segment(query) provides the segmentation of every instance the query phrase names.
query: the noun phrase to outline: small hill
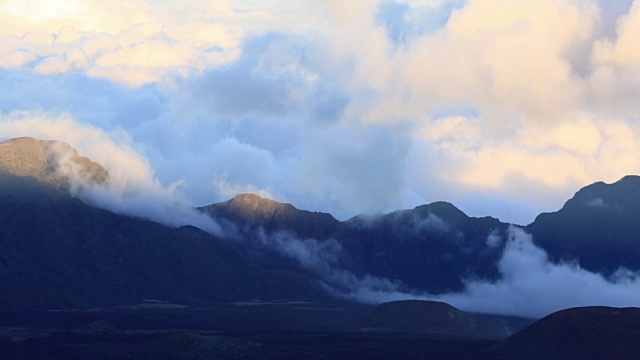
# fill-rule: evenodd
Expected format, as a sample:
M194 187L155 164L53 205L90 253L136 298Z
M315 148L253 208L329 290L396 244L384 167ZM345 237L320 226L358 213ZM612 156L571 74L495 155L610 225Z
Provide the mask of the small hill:
M619 360L632 359L637 359L640 353L640 308L584 307L564 310L550 315L540 320L505 340L499 347L507 359L547 359L552 360L559 359L615 359Z
M472 315L464 312L446 303L433 301L411 300L384 303L374 308L362 322L363 326L373 331L403 332L466 338L500 339L505 337L500 330Z

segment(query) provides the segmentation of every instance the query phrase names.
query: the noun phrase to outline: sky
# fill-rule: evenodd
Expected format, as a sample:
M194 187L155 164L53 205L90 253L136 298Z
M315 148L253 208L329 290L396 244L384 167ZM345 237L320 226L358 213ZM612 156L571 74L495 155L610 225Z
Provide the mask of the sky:
M201 207L248 191L309 210L329 212L341 220L362 213L386 212L441 200L450 201L471 216L493 216L510 223L529 224L540 211L555 211L581 187L597 181L613 182L640 169L640 0L359 0L343 1L111 0L0 0L0 139L24 136L65 141L108 169L119 194Z

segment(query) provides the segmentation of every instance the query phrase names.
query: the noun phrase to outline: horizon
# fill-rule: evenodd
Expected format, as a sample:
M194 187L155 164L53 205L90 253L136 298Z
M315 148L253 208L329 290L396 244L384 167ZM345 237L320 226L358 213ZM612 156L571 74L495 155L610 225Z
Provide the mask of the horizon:
M390 211L386 212L359 213L347 218L339 218L329 212L325 212L314 209L303 208L291 203L279 200L274 198L269 194L260 194L248 192L237 194L217 202L207 203L201 206L193 207L194 209L227 202L242 196L251 195L281 204L286 205L290 205L299 210L304 211L329 214L337 220L343 222L356 217L363 216L367 217L384 216L399 211L413 210L421 206L427 206L435 203L442 202L450 204L470 217L493 217L506 224L514 225L520 227L526 227L535 221L535 220L525 224L521 224L505 221L492 214L469 214L454 203L446 200L436 200L429 203L419 204L410 208L396 208ZM92 205L119 213L128 213L117 207L114 209L113 204L109 201L105 201L104 196L119 198L123 195L117 192L110 192L109 189L93 189L105 193L96 197L96 191L72 191L73 195L83 200ZM130 214L131 215L143 218L150 218L170 226L175 225L172 221L168 220L166 216L149 215L149 213L145 211L144 206L134 205L138 209ZM60 174L69 175L78 184L85 183L87 180L74 173L70 174L63 170L57 170ZM613 182L609 183L602 181L598 181L586 185L586 187L600 183L611 185L630 177L640 177L640 175L632 174L628 174ZM38 141L44 142L51 141L56 142L59 140L51 139L38 139L30 137L23 137L7 139L0 137L0 144L14 140L25 138L29 138ZM559 211L573 196L566 199L561 208L551 210L546 213ZM203 230L211 229L211 227L201 223ZM117 200L127 202L127 197ZM106 186L111 185L108 177ZM583 188L575 190L574 195ZM171 204L164 204L169 205L166 210L170 210ZM178 208L182 207L186 204L179 204ZM218 229L211 231L214 233L218 233ZM83 157L84 154L78 153L78 156ZM66 158L63 153L61 158ZM536 218L544 211L535 216ZM71 150L76 150L72 146Z
M206 205L204 207L230 201L238 197L248 195L252 195L284 205L291 205L298 210L312 212L323 213L331 215L337 220L341 222L346 221L354 217L363 216L381 216L388 215L394 212L399 211L413 210L418 207L430 205L441 202L448 203L460 210L468 216L477 218L486 217L492 217L497 219L506 224L514 225L518 227L525 227L533 222L526 224L518 224L505 221L491 214L477 215L472 216L456 205L456 204L446 200L438 200L428 203L420 204L410 208L397 208L388 212L363 213L357 214L351 217L342 219L336 217L331 213L319 211L314 209L301 208L292 203L282 201L267 196L263 196L253 193L240 193L219 202ZM628 177L640 177L638 174L628 174L617 180L612 182L597 181L586 185L581 188L576 190L572 196L566 199L562 206L556 209L553 209L548 212L556 212L562 209L566 203L568 201L579 191L584 188L595 184L602 183L606 185L612 185L617 183Z

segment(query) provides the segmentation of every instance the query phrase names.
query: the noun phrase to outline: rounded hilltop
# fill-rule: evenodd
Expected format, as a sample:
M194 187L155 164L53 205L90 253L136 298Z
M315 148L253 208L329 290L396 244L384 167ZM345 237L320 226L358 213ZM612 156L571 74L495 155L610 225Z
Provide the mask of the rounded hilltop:
M108 172L103 166L85 157L81 157L74 148L64 142L47 140L40 140L30 137L18 137L0 143L0 170L18 176L29 176L62 188L68 187L71 182L90 183L104 183L108 177Z

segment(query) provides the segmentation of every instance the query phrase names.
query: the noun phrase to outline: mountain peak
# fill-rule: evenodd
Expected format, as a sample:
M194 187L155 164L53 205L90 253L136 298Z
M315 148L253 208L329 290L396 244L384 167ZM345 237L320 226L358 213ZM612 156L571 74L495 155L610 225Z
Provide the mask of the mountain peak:
M282 203L253 194L240 194L230 200L199 208L214 218L224 218L243 225L263 227L268 230L289 230L302 237L327 238L339 223L331 214L301 210L288 203Z
M626 182L632 181L636 183L640 182L640 176L638 175L627 175L618 181L621 182L623 181Z
M418 206L412 210L421 213L432 213L438 216L454 219L465 219L469 217L461 210L451 203L444 201L437 201L432 203Z
M257 218L272 218L277 212L285 210L297 210L293 205L286 203L282 203L253 194L247 193L249 194L242 194L238 195L225 203L232 209L241 214L250 215Z
M635 271L640 269L637 259L640 255L640 249L637 245L638 219L640 215L640 176L626 176L615 183L596 182L581 189L556 212L539 214L533 223L527 226L527 230L532 234L537 244L543 247L553 260L566 259L579 259L580 266L587 270L611 275L621 267Z
M640 204L640 176L634 175L628 175L615 182L610 184L602 182L596 182L581 189L575 194L573 198L567 201L562 209L597 208L603 209L610 208L616 208L621 211L632 211L636 212L640 211L639 202Z
M94 183L103 183L108 176L107 169L87 158L79 156L76 150L68 144L59 141L41 140L29 137L18 137L0 143L0 170L19 176L29 176L62 188L68 187L71 182Z
M33 138L27 137L23 137L5 141L0 144L0 169L19 176L31 176L43 180L49 177L50 173L48 162L46 149L44 143Z

